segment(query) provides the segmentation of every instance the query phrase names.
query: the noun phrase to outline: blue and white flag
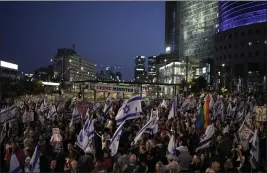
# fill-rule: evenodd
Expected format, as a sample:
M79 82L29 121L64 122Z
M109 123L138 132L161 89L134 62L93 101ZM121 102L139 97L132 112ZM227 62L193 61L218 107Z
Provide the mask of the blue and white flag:
M84 152L85 150L89 145L91 148L94 148L91 146L90 145L92 145L92 139L94 135L94 120L89 120L88 118L84 125L82 129L81 129L79 134L77 138L77 142L75 144L80 147Z
M0 119L1 123L6 122L4 123L9 123L14 121L17 120L16 114L17 110L17 107L14 105L5 109L0 112Z
M131 98L120 108L120 109L117 114L115 120L116 118L116 122L118 126L119 125L123 122L127 120L132 119L139 118L142 111L141 101L141 97L139 96L135 96Z
M35 148L35 150L32 157L28 167L29 172L33 173L37 173L40 172L40 158L39 160L40 156L40 146L38 143Z
M46 98L44 98L40 107L40 111L42 112L46 112L44 111L48 110L48 104L46 102Z
M9 173L18 173L22 172L22 167L21 169L20 164L17 158L16 154L12 154L10 161L9 169Z
M175 154L176 149L176 145L174 135L172 135L169 141L168 146L168 152L172 155L174 156Z
M75 123L80 117L79 113L76 107L73 109L72 117L70 122L69 127L72 127Z
M96 111L100 108L101 104L101 102L99 101L97 101L93 104L92 109L92 113Z
M177 99L176 95L173 99L173 101L171 109L169 113L168 118L169 119L173 118L177 116Z
M196 149L196 153L197 152L200 150L210 147L212 140L212 136L213 136L215 132L215 128L213 123L209 125L206 130L204 136L203 135L198 146Z
M57 116L57 111L55 105L52 105L49 110L48 115L48 119L56 120L55 119L56 114Z
M258 130L256 129L254 134L251 148L250 152L251 156L250 162L253 169L257 169L259 164L259 141L258 134Z
M149 120L145 126L138 132L134 140L135 143L139 142L138 141L138 139L139 141L142 135L146 130L148 128L152 128L153 124L157 117L158 116L154 116L153 118Z
M154 134L158 133L158 123L159 119L158 114L158 110L156 111L151 111L150 121L152 119L153 119L153 115L157 117L156 118L153 121L150 126L145 129L144 133Z
M113 136L110 140L110 144L109 148L111 151L111 156L113 156L117 154L117 151L119 146L120 138L122 131L125 121L124 122L123 121L115 132Z
M110 93L109 93L105 103L104 110L103 109L104 116L103 114L104 119L105 119L109 111L112 107L112 102Z

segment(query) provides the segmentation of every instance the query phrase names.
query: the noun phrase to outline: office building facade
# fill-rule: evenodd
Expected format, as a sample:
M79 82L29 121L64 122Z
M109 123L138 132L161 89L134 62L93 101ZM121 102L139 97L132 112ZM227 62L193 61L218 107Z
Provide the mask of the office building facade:
M81 57L82 56L77 55L75 51L71 49L58 49L58 52L56 56L52 59L53 63L54 73L56 79L67 81L74 81L91 80L95 80L96 78L96 65L86 59Z
M152 56L148 57L148 69L147 74L148 80L149 82L153 82L154 81L155 83L156 77L156 57L158 56Z
M147 80L146 79L146 61L145 56L136 56L134 59L135 63L134 76L135 76L134 80L140 82Z
M166 1L165 4L165 43L166 53L175 53L179 54L179 46L180 24L180 12L179 8L180 2L178 1Z
M201 59L213 58L213 39L215 34L218 29L218 1L181 1L179 7L180 15L180 19L179 23L180 27L180 54L181 58L189 57L193 57Z
M0 96L4 93L9 92L15 92L13 91L12 91L11 86L13 84L17 81L18 75L18 66L19 65L4 61L2 61L0 59Z
M214 41L215 48L214 65L214 76L216 77L215 84L217 90L223 87L233 90L235 89L242 90L256 90L261 91L266 89L266 60L267 40L266 25L267 27L266 19L266 15L267 2L261 1L226 1L224 2L219 2L220 7L219 18L219 29Z

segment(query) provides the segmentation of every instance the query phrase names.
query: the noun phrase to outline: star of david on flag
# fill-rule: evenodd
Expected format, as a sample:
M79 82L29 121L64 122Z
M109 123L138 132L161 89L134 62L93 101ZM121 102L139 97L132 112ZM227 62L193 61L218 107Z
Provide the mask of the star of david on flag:
M130 110L130 109L129 105L126 105L123 109L125 114L127 114Z
M117 125L119 125L123 122L130 119L134 119L140 117L140 113L142 112L141 99L141 97L139 96L135 96L131 98L126 102L123 105L116 116L116 121Z

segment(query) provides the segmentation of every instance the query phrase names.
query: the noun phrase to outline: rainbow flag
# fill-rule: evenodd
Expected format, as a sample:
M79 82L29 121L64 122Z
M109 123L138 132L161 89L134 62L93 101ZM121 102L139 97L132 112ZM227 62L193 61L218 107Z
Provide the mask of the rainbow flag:
M205 99L205 101L203 105L201 107L198 115L196 119L196 123L195 125L196 129L206 129L211 123L210 117L209 116L209 112L210 108L209 107L210 101L211 99L209 95L207 95Z

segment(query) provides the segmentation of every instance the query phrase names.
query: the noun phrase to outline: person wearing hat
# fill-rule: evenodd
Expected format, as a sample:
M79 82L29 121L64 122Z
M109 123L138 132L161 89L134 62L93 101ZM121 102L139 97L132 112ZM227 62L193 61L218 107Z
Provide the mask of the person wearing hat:
M78 163L79 167L79 171L82 172L86 172L91 173L94 168L94 157L92 149L89 147L87 147L84 152L85 154L82 156L80 158Z

